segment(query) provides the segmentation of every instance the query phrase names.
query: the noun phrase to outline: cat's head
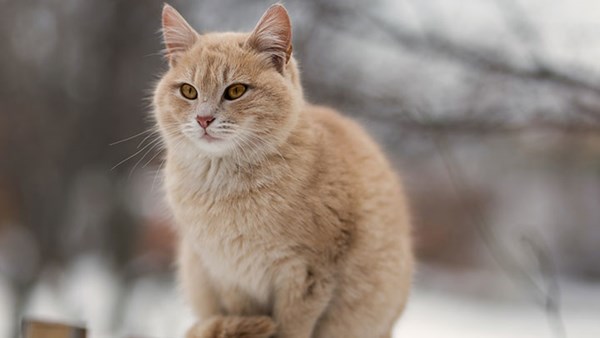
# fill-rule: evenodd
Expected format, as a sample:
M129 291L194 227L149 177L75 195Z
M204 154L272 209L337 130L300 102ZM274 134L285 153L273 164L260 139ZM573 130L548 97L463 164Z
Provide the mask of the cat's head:
M292 57L291 26L287 12L281 4L270 6L251 33L216 33L198 34L175 9L168 5L164 6L162 20L164 41L169 62L169 69L160 81L155 92L154 101L156 119L168 147L175 151L189 152L219 157L232 156L256 156L272 150L288 137L297 120L303 100L297 65Z

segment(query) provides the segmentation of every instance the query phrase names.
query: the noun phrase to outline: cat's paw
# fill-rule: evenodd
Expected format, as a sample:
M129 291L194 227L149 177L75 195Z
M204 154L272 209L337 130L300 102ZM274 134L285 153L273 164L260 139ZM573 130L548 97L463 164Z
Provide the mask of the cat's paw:
M271 317L265 316L217 316L202 322L198 322L187 331L186 338L268 338L274 336L277 327Z

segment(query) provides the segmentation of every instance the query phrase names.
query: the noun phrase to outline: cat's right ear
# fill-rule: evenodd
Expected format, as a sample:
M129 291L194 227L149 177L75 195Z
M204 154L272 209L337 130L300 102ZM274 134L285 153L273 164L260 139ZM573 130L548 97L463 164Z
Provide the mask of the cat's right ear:
M171 65L174 65L178 56L182 53L190 49L198 39L198 34L176 10L171 6L165 3L162 12L162 30L166 53L166 55Z

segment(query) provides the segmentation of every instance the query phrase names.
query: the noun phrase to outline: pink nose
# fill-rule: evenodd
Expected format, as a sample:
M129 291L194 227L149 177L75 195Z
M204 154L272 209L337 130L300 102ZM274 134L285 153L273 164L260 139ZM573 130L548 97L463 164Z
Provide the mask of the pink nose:
M215 119L213 116L202 116L198 115L196 118L196 120L202 128L206 129Z

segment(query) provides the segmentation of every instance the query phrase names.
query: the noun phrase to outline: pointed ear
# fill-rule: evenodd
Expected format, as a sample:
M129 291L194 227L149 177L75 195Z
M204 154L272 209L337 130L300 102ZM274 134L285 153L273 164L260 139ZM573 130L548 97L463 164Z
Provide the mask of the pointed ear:
M171 64L173 64L179 54L190 49L197 40L199 35L174 8L165 3L162 14L162 26L163 38L166 49L166 53Z
M284 65L290 60L292 51L292 35L290 19L287 10L280 4L274 4L265 12L248 39L247 42L251 47L262 53L269 53L272 61L279 72L283 72Z

